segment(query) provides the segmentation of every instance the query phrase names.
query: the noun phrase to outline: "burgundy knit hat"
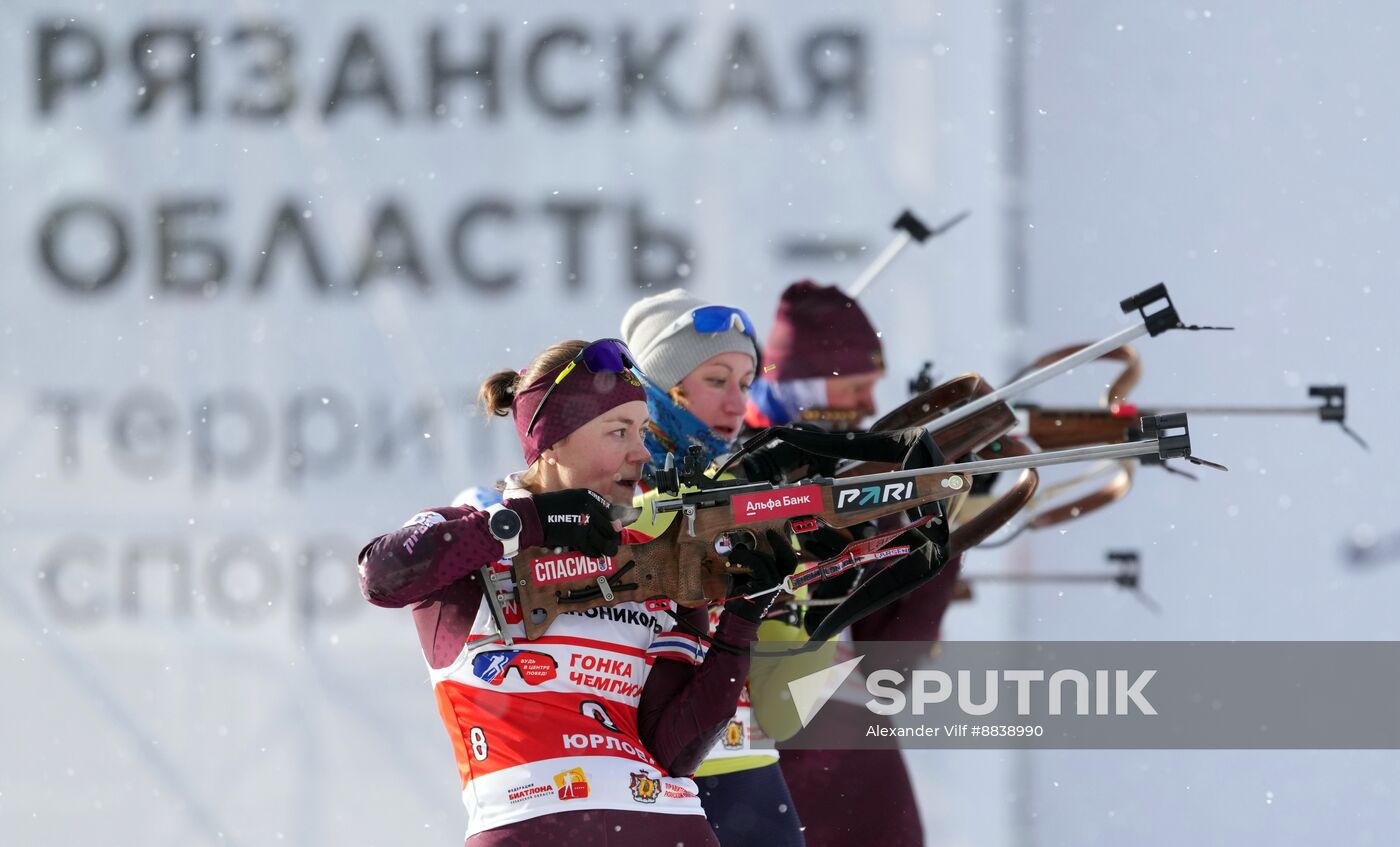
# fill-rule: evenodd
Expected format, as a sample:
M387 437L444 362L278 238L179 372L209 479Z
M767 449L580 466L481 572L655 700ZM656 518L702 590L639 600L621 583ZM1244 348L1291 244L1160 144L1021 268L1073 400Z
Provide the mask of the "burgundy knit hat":
M764 350L765 378L774 381L862 374L882 369L884 365L881 341L860 306L836 286L821 286L808 279L791 285L782 293L773 327Z

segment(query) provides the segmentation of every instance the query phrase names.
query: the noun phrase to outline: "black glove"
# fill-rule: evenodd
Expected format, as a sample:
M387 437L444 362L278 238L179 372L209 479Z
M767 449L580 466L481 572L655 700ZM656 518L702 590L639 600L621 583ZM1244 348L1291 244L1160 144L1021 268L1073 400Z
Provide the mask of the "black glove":
M568 489L560 491L533 495L531 499L539 518L544 546L568 548L592 557L616 555L619 547L620 533L614 529L610 502L597 493L587 489Z
M807 452L782 441L758 449L744 457L741 461L745 478L753 481L786 482L796 470L805 469L804 476L832 476L840 460Z
M825 526L820 526L811 532L799 534L798 538L803 551L819 561L827 560L835 557L854 541L871 537L879 530L874 522L864 522L841 529Z
M731 574L730 595L751 594L778 586L797 569L798 558L786 535L770 529L765 536L774 553L770 554L754 549L741 547L731 551L729 561L733 564L749 568L750 574ZM749 600L739 596L725 603L725 610L751 622L757 623L761 621L776 597L778 592L771 592Z
M810 641L817 642L828 640L868 615L898 601L913 591L925 585L938 574L943 565L941 555L934 545L921 540L920 544L909 554L869 574L853 591L848 602L832 609L818 622L807 624ZM897 538L894 544L901 544Z

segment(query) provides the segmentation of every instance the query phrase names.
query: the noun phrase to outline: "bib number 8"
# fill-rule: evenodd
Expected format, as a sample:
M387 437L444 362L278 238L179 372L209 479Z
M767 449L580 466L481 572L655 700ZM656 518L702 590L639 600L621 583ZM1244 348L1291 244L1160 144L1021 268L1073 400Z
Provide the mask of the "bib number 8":
M478 761L483 761L487 759L489 752L488 745L483 730L478 726L474 726L470 728L469 736L470 746L473 757Z

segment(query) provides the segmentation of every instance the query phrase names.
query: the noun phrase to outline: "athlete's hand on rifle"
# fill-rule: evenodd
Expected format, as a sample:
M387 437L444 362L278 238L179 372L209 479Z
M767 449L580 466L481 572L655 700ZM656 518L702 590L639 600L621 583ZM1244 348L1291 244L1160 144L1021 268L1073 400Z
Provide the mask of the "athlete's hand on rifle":
M753 623L760 622L779 592L769 590L782 584L784 579L795 572L798 562L797 555L785 534L769 529L765 535L773 554L742 547L732 551L728 558L732 564L749 568L749 574L731 574L730 595L736 597L725 604L725 610ZM765 591L769 592L750 599L743 596Z
M810 532L804 533L797 536L803 551L818 561L824 561L834 558L844 551L853 541L871 537L878 532L875 522L864 522L839 529L826 526L820 526Z
M537 494L531 498L539 518L544 546L568 548L592 557L616 555L620 541L620 527L615 524L610 513L610 502L590 489L567 489L561 491Z
M804 451L785 442L778 442L770 446L763 447L744 457L742 461L745 478L754 481L766 481L778 483L793 479L815 476L833 476L840 460Z

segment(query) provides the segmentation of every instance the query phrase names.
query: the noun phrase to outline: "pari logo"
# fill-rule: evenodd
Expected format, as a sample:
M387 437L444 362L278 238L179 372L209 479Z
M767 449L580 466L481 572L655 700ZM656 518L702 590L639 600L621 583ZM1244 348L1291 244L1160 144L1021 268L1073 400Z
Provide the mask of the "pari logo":
M739 523L809 515L823 511L822 487L817 485L806 485L793 488L732 496L731 509L733 518Z
M601 575L612 575L617 567L612 557L592 558L576 552L570 552L533 559L530 566L533 580L536 585L545 585L583 578L589 578Z
M915 496L915 484L913 480L887 483L881 485L837 487L834 491L836 512L844 512L870 508L911 499Z

